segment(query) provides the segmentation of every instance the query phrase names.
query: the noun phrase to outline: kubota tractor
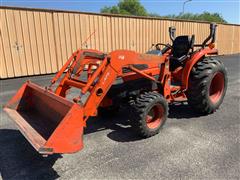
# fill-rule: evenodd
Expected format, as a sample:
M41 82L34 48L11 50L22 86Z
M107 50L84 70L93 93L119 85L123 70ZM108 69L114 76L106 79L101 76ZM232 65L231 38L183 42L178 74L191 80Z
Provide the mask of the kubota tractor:
M115 50L108 54L95 50L76 50L61 69L52 80L50 86L43 88L29 81L24 84L7 104L4 108L5 112L11 117L18 126L21 132L38 152L46 155L56 153L72 153L80 150L83 146L82 138L83 136L83 130L89 117L97 116L99 110L115 110L121 105L127 105L129 111L131 123L135 130L144 138L157 134L166 121L168 113L168 104L178 101L187 101L196 111L206 114L212 113L219 107L223 100L227 87L227 78L226 71L223 64L212 56L217 54L217 50L214 48L216 25L211 23L210 30L210 34L201 45L194 44L194 36L181 36L175 37L175 28L171 27L169 29L172 45L159 43L154 46L154 50L149 51L145 54L141 54L133 51L125 50ZM69 90L73 87L79 89L79 95L70 101L66 98ZM54 84L57 85L56 89L52 89ZM166 47L160 49L162 45Z

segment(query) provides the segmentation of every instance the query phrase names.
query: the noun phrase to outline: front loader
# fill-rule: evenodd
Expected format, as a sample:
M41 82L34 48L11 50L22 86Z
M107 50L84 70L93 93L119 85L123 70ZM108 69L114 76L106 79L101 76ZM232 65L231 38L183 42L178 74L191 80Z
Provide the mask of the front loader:
M219 107L223 100L227 86L227 80L226 71L223 65L220 61L214 59L209 55L216 55L218 51L214 48L216 25L211 23L210 30L210 34L202 44L198 45L194 45L194 36L181 36L175 37L175 27L170 27L169 31L172 45L159 43L153 46L153 49L144 54L139 53L127 50L116 50L108 54L95 50L76 50L61 69L51 81L51 85L47 87L43 88L29 81L25 83L5 106L4 110L14 121L17 125L19 129L26 138L39 153L46 155L57 153L73 153L83 149L83 134L86 123L89 117L97 116L100 109L111 110L115 110L122 106L127 106L129 111L131 124L141 137L146 138L157 134L167 119L168 109L168 104L178 101L187 101L195 110L204 114L213 113ZM68 93L71 88L75 88L79 89L79 95L71 100L67 99ZM165 46L162 50L161 45Z

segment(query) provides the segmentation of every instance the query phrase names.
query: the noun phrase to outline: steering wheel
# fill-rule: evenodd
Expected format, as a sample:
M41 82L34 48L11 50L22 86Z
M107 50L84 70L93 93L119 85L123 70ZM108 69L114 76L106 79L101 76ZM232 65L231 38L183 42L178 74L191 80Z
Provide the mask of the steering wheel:
M159 46L162 45L168 48L173 49L173 48L170 44L158 43L154 45L156 46L154 47L158 50L161 50Z

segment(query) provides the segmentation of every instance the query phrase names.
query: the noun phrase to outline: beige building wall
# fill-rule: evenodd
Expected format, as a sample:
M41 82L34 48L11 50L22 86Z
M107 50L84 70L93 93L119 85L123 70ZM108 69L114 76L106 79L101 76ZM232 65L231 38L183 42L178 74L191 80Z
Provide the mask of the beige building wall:
M16 8L0 7L0 59L0 78L7 78L34 75L54 73L58 71L72 53L79 48L89 48L98 49L105 52L109 52L116 49L128 49L144 53L150 48L151 44L161 42L166 43L170 43L168 31L168 26L176 26L177 31L177 35L186 34L195 34L196 38L196 43L200 43L209 35L209 24L205 22L181 21L141 17L135 17L111 15L106 15L90 13L72 12L47 10ZM217 39L216 44L220 54L231 54L240 52L240 26L236 25L218 24L217 31ZM90 33L92 35L89 39Z

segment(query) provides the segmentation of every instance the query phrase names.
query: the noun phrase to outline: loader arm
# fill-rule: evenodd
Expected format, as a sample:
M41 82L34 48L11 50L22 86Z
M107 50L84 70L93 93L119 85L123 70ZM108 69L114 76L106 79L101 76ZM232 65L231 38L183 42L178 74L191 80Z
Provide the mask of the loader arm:
M117 78L121 77L126 80L128 78L132 79L140 77L145 78L158 83L163 81L169 74L168 68L161 72L163 66L169 67L168 62L167 55L161 57L153 55L145 55L137 53L133 51L120 50L114 51L107 55L99 51L93 50L76 50L61 69L52 80L50 86L46 88L42 88L35 84L29 81L24 84L15 95L7 104L3 110L12 118L19 128L22 133L37 151L42 154L65 153L73 153L82 149L83 145L82 138L83 134L83 130L86 125L86 120L91 116L96 116L98 107ZM79 96L70 101L66 98L68 90L73 87L80 89ZM141 64L147 65L147 69L139 70L133 66ZM87 72L87 81L80 80L81 75ZM82 99L85 94L90 93L83 104ZM123 73L123 68L128 68L131 72L127 73ZM54 83L59 83L54 92L52 88ZM160 78L157 80L152 76L159 75Z
M107 56L103 57L99 51L88 51L78 51L77 57L75 61L70 68L71 68L61 81L55 92L59 95L64 97L66 96L66 92L69 88L74 87L81 89L80 97L73 98L75 102L81 103L82 95L86 94L87 91L91 95L89 95L83 107L84 114L85 120L90 116L96 116L98 107L107 93L118 77L124 77L124 73L122 71L123 68L128 68L133 72L132 76L127 75L132 78L135 74L136 77L142 77L158 83L163 82L163 79L170 71L163 71L165 74L160 76L162 79L159 81L152 77L154 75L160 75L161 71L162 70L167 68L158 68L166 64L167 59L166 55L161 57L152 55L145 55L137 53L133 51L121 50L113 51ZM97 64L94 62L101 60L101 63L88 79L87 82L83 82L77 79L77 77L81 76L80 72L83 72L83 66L90 62L89 67L93 62L95 66ZM145 70L139 70L133 67L138 64L144 64L149 67ZM78 68L72 79L71 76L72 70L76 64L78 64ZM91 59L85 59L79 57L84 57L84 54L88 54L88 58L93 58Z

